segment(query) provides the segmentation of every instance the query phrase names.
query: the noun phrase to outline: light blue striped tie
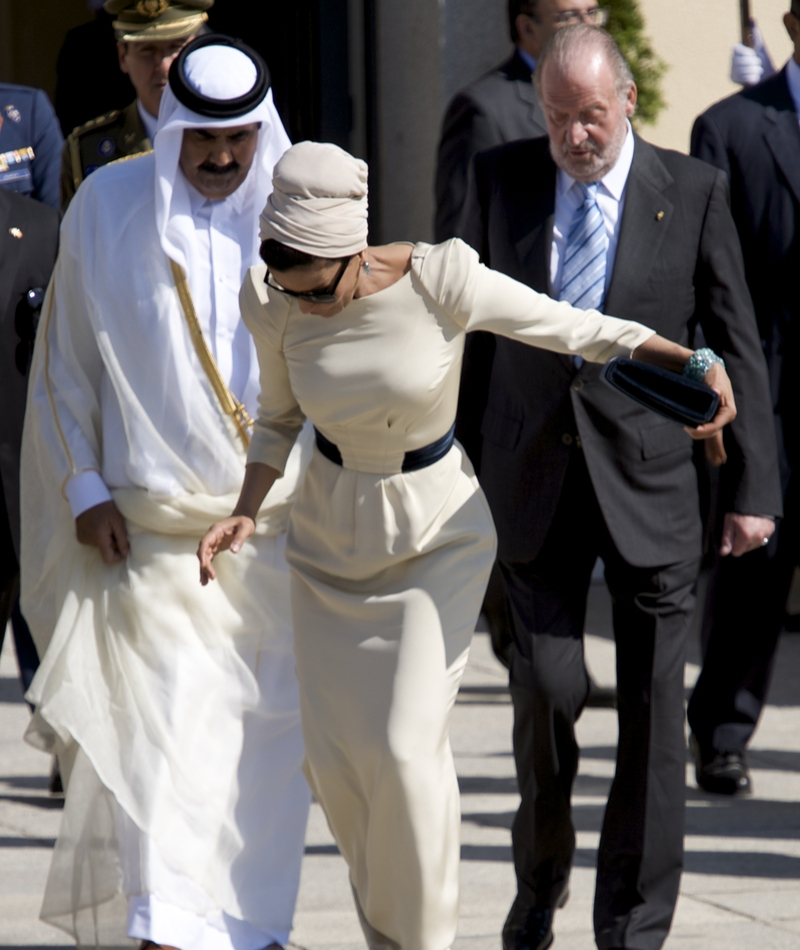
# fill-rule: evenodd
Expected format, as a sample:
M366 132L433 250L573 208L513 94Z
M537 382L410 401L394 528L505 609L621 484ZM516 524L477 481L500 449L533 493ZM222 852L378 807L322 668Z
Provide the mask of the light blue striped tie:
M566 244L561 286L561 299L583 309L602 309L605 289L606 267L608 248L608 238L602 213L597 202L598 183L588 184L577 182L585 198L577 211Z

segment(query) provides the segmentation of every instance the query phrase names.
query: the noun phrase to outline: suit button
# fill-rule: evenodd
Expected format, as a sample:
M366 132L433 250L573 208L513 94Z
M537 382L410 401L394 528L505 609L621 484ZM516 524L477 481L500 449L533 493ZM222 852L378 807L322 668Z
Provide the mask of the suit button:
M581 391L584 386L584 381L579 378L574 381L571 388L575 391Z
M578 449L582 449L582 443L580 437L576 437L575 442L575 444Z
M562 436L562 443L567 446L572 445L574 440L572 435L568 433L564 433Z

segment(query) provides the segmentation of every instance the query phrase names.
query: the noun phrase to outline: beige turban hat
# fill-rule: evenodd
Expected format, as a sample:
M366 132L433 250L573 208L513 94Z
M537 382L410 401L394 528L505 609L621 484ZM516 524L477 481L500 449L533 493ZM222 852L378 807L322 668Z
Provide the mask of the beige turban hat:
M367 246L368 170L366 163L333 144L308 142L299 143L288 149L275 166L273 177L273 191L260 218L261 241L272 239L299 251L321 258L338 258L356 254Z

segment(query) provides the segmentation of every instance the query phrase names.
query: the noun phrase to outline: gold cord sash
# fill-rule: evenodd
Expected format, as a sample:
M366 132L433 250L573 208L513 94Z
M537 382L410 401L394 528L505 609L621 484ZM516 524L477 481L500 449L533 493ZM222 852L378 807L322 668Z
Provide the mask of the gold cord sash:
M217 397L223 411L232 418L246 450L250 444L250 435L248 430L254 424L244 405L240 403L226 385L202 332L193 302L186 275L180 266L170 259L170 266L180 301L197 355Z

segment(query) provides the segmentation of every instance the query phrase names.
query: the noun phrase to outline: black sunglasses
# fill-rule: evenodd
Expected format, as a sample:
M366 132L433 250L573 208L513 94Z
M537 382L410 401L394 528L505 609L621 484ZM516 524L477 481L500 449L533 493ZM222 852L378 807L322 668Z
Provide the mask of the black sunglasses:
M268 268L264 280L265 284L272 289L311 304L329 304L338 301L335 292L347 268L355 255L352 255L343 261L336 276L331 285L324 293L300 293L288 290L272 280Z
M28 290L19 302L15 311L15 329L20 341L16 346L15 355L15 362L18 370L24 377L28 370L32 355L39 315L44 298L44 291L40 286Z

